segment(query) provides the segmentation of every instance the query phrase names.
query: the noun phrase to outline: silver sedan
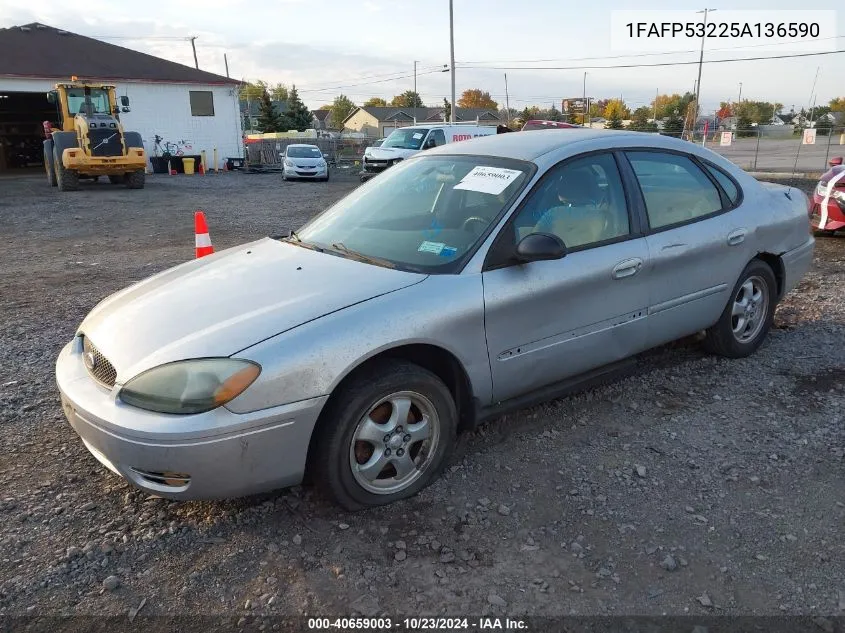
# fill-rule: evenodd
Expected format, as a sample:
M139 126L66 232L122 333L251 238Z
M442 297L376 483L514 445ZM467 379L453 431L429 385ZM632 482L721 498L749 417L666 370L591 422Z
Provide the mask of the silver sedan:
M437 476L448 460L458 432L509 408L560 395L618 366L621 361L647 349L703 330L706 349L729 358L749 356L764 342L777 303L809 269L813 252L805 195L794 188L762 184L716 154L683 141L654 135L586 130L548 131L487 137L443 146L408 160L362 186L285 239L266 238L169 269L103 300L85 319L58 358L56 372L65 414L91 453L108 468L148 492L177 499L232 497L297 484L306 472L347 509L383 504L415 494Z

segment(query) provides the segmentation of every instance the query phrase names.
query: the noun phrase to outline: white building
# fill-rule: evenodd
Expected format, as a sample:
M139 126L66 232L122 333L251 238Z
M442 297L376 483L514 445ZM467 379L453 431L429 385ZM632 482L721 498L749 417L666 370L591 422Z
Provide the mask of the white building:
M243 152L238 100L238 81L118 46L37 23L0 29L0 170L42 163L42 121L48 120L58 126L57 108L47 102L46 94L57 82L67 82L74 76L81 80L114 84L119 96L128 96L131 111L120 115L124 129L141 133L148 155L154 155L155 135L160 136L165 142L192 146L184 154L198 154L205 149L210 168L215 147L221 163L228 157L241 157Z

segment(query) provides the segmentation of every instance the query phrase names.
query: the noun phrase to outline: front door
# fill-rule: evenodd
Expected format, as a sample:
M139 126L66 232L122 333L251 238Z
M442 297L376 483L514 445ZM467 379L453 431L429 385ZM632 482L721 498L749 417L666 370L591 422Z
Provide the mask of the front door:
M485 322L495 401L502 401L639 352L645 347L648 292L648 251L645 239L634 230L615 158L611 153L596 153L566 161L549 170L499 237L483 272ZM533 232L553 233L562 239L569 252L562 259L521 264L497 259L496 252L512 252L517 240ZM500 242L510 240L503 250Z

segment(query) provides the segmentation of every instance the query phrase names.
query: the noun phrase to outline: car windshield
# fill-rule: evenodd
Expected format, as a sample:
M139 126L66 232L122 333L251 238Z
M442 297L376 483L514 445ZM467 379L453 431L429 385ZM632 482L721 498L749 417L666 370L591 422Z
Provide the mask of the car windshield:
M438 274L454 272L527 183L535 168L529 162L481 156L425 156L401 162L353 192L304 226L293 243L325 250L351 258L368 258L374 263L411 271Z
M383 142L382 147L389 148L414 149L420 149L424 138L428 130L417 128L407 128L395 130Z
M563 128L561 129L576 127L572 125L560 122L537 120L531 120L526 122L521 131L539 130L548 129Z
M320 149L316 147L288 147L286 153L287 157L294 158L322 158L322 154Z
M81 112L84 114L109 113L109 103L107 90L91 88L86 96L84 88L69 88L67 92L68 109L70 114L74 115Z

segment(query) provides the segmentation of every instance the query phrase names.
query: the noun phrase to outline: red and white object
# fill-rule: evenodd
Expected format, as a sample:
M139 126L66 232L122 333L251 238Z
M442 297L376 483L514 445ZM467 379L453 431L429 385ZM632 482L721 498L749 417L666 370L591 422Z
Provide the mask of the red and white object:
M195 213L195 250L196 258L200 258L214 253L214 249L212 245L205 216L203 211L197 210Z

